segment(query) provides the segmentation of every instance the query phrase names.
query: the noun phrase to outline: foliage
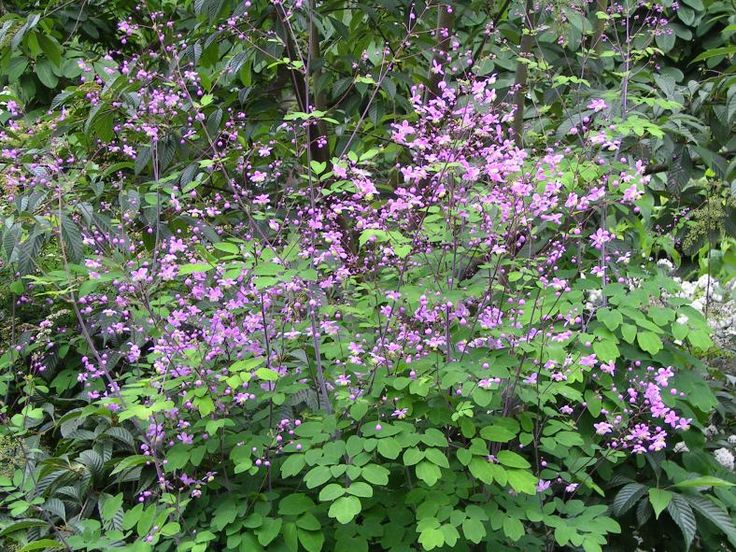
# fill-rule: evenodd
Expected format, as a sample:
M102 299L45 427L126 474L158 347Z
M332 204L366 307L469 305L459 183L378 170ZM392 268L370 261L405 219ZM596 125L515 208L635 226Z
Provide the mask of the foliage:
M0 17L1 116L0 144L2 313L0 483L0 543L21 550L237 551L266 550L725 550L736 546L731 323L736 229L733 63L736 10L726 1L466 2L439 5L388 0L372 4L208 0L90 1L20 1Z

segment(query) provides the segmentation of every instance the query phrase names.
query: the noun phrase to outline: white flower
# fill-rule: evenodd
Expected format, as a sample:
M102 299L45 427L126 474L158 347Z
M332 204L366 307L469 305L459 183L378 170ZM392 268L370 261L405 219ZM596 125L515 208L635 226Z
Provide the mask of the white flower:
M735 434L728 437L728 443L732 445L736 445L736 434Z
M735 460L733 453L729 450L725 448L721 448L714 451L714 456L716 460L720 465L729 470L732 471L734 470L734 466Z
M704 433L706 437L711 437L717 434L719 432L718 431L717 427L712 424L704 428L703 433Z
M675 453L685 452L689 452L689 448L687 446L684 442L678 442L673 449Z
M594 289L588 291L588 300L586 303L585 308L589 310L593 310L597 305L601 305L603 302L603 293L601 289Z
M667 272L670 273L674 270L674 266L672 262L667 259L660 259L657 263L658 266L662 268Z

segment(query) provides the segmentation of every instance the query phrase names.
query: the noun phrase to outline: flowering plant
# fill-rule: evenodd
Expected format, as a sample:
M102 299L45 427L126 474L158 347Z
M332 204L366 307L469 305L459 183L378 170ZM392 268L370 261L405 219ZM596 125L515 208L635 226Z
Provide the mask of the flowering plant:
M718 402L706 384L699 355L712 347L706 318L683 294L689 287L644 254L641 241L653 209L648 164L620 153L625 137L654 130L639 119L609 125L607 98L593 97L585 104L590 111L556 143L529 146L520 139L520 106L501 97L498 75L465 69L474 59L440 31L429 79L407 79L402 112L393 113L382 140L359 137L374 105L375 97L416 37L421 12L412 14L394 48L370 49L356 66L355 87L367 87L360 115L348 128L332 115L320 88L309 98L321 70L311 5L274 3L264 10L245 1L218 22L224 2L196 2L191 35L176 27L174 15L152 10L118 22L120 49L74 60L76 82L53 99L42 118L9 91L0 143L3 181L3 253L12 313L27 321L11 328L9 345L0 358L3 391L16 402L6 410L7 432L23 459L1 483L10 517L0 536L17 534L25 549L224 550L384 550L581 548L592 552L617 539L634 505L642 525L666 511L689 547L695 538L694 511L710 520L731 543L736 537L727 509L731 478L725 447L708 464L725 470L695 477L672 459L697 442ZM295 81L296 100L267 128L252 122L259 112L245 107L253 73L269 70ZM246 63L241 42L254 41L257 55ZM260 34L254 22L263 15L275 26ZM656 476L646 482L636 475L648 465ZM286 58L267 49L279 42ZM203 27L215 33L200 42ZM715 489L699 497L691 489Z

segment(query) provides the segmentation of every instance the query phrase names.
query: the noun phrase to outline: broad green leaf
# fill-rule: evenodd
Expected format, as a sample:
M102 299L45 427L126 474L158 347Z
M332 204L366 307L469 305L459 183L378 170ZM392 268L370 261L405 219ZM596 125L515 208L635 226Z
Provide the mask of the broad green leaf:
M388 484L390 471L384 467L376 464L368 464L362 468L361 475L365 480L372 484L382 486Z
M522 493L533 495L536 494L537 477L531 472L523 470L506 470L508 484L516 491Z
M361 511L362 507L359 499L354 496L344 496L337 499L329 508L328 515L342 524L346 524L353 520Z
M675 484L676 487L681 488L713 487L734 487L736 484L713 476L703 476L681 481Z
M655 355L662 350L663 346L662 342L658 335L649 331L640 331L637 335L637 341L641 349L652 355Z
M623 316L618 310L609 308L602 308L597 311L596 316L610 331L613 331L620 326L623 321Z
M648 489L649 499L655 514L655 518L659 518L660 513L667 507L672 499L672 492L663 489L653 488Z
M425 482L428 486L432 486L442 477L441 469L436 465L427 460L423 460L417 464L415 469L417 478Z
M282 498L279 504L278 512L282 515L298 515L311 510L315 507L315 503L303 493L294 493Z
M498 453L497 458L499 462L503 465L508 467L525 469L531 467L531 464L522 456L514 452L506 450L503 450Z

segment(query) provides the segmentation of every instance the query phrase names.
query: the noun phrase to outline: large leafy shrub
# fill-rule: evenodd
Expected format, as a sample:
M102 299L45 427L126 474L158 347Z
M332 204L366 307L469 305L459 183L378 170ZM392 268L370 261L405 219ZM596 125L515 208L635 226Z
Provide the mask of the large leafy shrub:
M700 228L669 196L682 175L673 167L663 190L658 156L678 127L676 99L653 98L635 78L656 55L672 50L670 17L693 18L664 4L600 3L589 13L577 5L554 5L546 15L505 2L490 28L478 6L411 6L406 19L398 4L381 13L349 6L337 17L325 6L196 1L135 10L121 2L86 19L73 48L53 56L71 14L15 13L5 19L3 60L21 80L4 94L2 241L8 344L1 357L6 426L2 446L9 465L0 478L7 513L0 536L26 549L244 550L583 549L650 547L715 549L735 544L732 441L709 424L729 428L731 391L708 375L710 295L694 306L685 269L675 276L652 256L669 257L686 268L709 262L723 229ZM693 183L728 177L717 158L700 152L706 163ZM115 15L120 41L113 52L94 37ZM564 48L592 55L593 67L563 66ZM513 65L500 36L518 36L521 61ZM615 41L639 17L646 22L635 43ZM553 71L553 97L535 84L536 70ZM696 245L685 247L658 225L674 225ZM459 42L492 49L492 56L474 58ZM570 34L549 39L544 17ZM378 41L376 20L395 23ZM532 103L547 97L546 108L524 106L527 87ZM441 29L461 21L452 40ZM718 195L721 212L732 208L726 196ZM34 93L40 81L53 100Z

